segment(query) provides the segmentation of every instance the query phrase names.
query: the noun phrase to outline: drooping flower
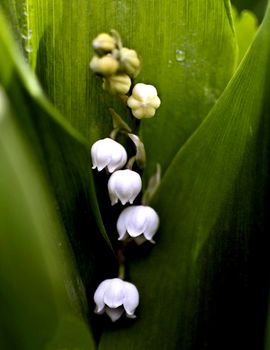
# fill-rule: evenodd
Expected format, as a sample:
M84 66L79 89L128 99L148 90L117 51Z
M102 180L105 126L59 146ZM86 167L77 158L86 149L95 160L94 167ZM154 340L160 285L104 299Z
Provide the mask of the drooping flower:
M100 283L94 295L94 300L96 304L95 313L100 314L106 313L111 319L114 322L120 318L125 311L127 318L135 318L134 312L137 307L139 303L139 294L137 288L131 283L124 281L119 278L114 278L112 279L107 279Z
M116 204L119 200L124 206L128 201L131 205L141 190L142 186L142 183L140 175L137 172L127 169L123 170L119 170L113 173L110 178L108 182L108 189L111 202L112 205Z
M110 138L106 138L97 141L92 145L91 152L92 162L93 166L92 167L93 169L97 168L98 172L102 170L106 167L110 173L114 172L114 171L122 168L126 164L127 160L127 154L125 148L119 143Z
M137 244L141 244L147 240L154 243L153 238L158 229L159 225L159 217L155 210L151 207L142 205L136 206L131 206L123 210L120 215L117 222L117 229L119 236L118 240L124 240L127 236L133 237Z
M141 83L137 83L133 89L132 94L127 101L127 105L132 109L132 113L135 117L139 119L146 118L150 118L154 116L157 108L160 106L161 101L157 95L157 91L154 86Z

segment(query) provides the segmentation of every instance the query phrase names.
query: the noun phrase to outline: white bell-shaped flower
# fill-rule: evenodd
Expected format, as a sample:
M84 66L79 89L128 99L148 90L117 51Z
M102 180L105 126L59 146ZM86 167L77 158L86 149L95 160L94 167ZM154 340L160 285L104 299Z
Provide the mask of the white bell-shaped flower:
M114 278L102 281L96 290L94 297L94 301L96 304L95 313L100 314L106 313L111 319L114 322L120 318L125 311L127 318L135 318L134 312L137 307L139 303L139 294L137 288L131 283L124 281L119 278Z
M160 106L161 101L157 95L157 91L154 86L141 83L135 85L132 91L132 95L127 99L127 105L132 109L132 113L135 117L139 119L146 118L150 118L154 116L157 108Z
M93 169L97 168L98 172L102 170L106 167L110 173L114 172L114 171L122 168L126 164L127 160L127 154L125 148L119 143L110 138L106 138L97 141L92 145L91 152L92 162L93 166L92 167Z
M117 222L117 229L119 236L118 240L124 240L127 236L133 237L137 244L141 244L147 240L154 243L153 238L158 229L159 225L159 217L155 210L151 207L142 205L136 206L131 206L123 210L120 215Z
M110 200L112 205L116 204L119 199L124 206L128 201L131 205L141 190L142 186L142 183L140 175L137 172L127 169L123 170L119 170L113 173L110 177L108 184L108 188Z

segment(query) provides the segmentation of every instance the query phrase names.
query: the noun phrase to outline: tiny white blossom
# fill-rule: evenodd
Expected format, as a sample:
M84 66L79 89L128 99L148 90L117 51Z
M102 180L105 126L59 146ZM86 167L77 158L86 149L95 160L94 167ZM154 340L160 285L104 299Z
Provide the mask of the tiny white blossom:
M139 294L137 288L131 283L124 281L119 278L114 278L102 281L96 290L94 297L94 301L96 304L95 313L100 314L106 313L111 319L114 322L120 318L125 311L127 318L135 318L134 312L137 307L139 303Z
M93 169L97 168L98 172L102 170L106 167L110 173L123 167L127 161L127 154L125 148L119 143L110 138L107 138L96 141L91 148L92 167Z
M137 83L133 89L132 94L127 101L127 105L132 109L132 113L135 117L139 119L146 118L150 118L154 116L157 108L160 106L161 101L157 95L157 91L155 87L151 85L147 85L142 83Z
M110 178L108 182L108 189L111 202L112 205L116 204L119 199L124 206L128 201L131 205L141 190L142 186L142 183L140 175L137 172L127 169L124 170L119 170L113 173Z
M151 207L142 205L136 206L131 206L123 210L120 215L117 222L117 229L119 236L118 240L123 240L129 236L133 237L136 243L140 244L147 240L154 243L153 238L158 229L159 225L159 217L155 210Z

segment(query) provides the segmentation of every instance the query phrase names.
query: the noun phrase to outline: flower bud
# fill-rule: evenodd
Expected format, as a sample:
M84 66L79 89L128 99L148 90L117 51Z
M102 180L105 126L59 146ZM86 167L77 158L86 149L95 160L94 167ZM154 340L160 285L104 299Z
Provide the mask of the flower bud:
M99 55L103 55L107 53L112 52L116 47L116 43L114 38L108 34L106 33L101 33L93 40L92 44L93 48L96 52Z
M138 75L140 67L140 61L136 52L137 51L126 48L122 48L120 51L120 55L121 69L125 71L128 75L134 78Z
M155 210L148 206L141 205L137 206L131 206L123 210L120 215L117 222L117 229L119 236L119 240L123 240L129 236L133 238L137 244L140 244L147 240L154 244L153 237L158 230L159 224L159 219L158 215Z
M147 85L142 83L137 83L133 89L132 94L127 101L127 105L132 109L132 113L136 118L140 119L145 118L149 118L153 117L157 109L160 105L161 101L157 95L157 91L155 87L151 85Z
M123 170L119 170L113 173L110 178L108 182L108 189L111 202L112 205L116 204L119 199L124 206L128 201L131 205L141 190L142 186L142 183L140 175L134 171L127 169Z
M113 95L120 94L118 95L123 95L127 94L131 86L131 80L129 76L125 74L116 74L118 75L113 75L106 78L103 83L103 89L107 91L111 94Z
M110 174L116 170L120 169L126 164L127 160L127 154L125 148L119 143L109 138L104 138L106 139L99 140L93 144L91 148L92 168L93 169L97 168L98 172L102 170L106 167Z
M117 71L119 67L119 63L114 57L110 55L108 55L101 57L95 56L93 57L90 63L90 67L93 71L94 73L99 74L105 76L109 76L113 74Z
M135 318L134 312L137 307L139 303L139 294L137 288L131 283L124 281L118 277L113 279L107 279L100 283L94 295L94 301L96 304L95 313L100 314L106 313L111 319L114 322L120 318L125 311L128 318Z

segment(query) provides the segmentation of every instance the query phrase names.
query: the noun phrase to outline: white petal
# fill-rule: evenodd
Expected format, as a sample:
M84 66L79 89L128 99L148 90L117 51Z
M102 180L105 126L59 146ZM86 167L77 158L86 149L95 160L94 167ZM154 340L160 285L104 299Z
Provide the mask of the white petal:
M111 205L113 205L117 203L118 202L118 198L115 192L116 183L115 183L117 179L114 175L118 172L114 172L110 177L108 183L108 188L109 196L111 201Z
M129 207L125 209L121 212L121 213L117 221L117 229L119 236L119 240L122 240L126 235L127 228L126 227L126 218L128 214L132 208L133 207Z
M142 119L144 116L144 108L140 107L141 108L133 109L132 108L132 112L134 116L138 119Z
M125 288L124 286L125 292L125 297L123 305L128 316L133 316L135 311L139 303L139 294L137 288L133 284L128 282L124 282L125 284Z
M139 174L133 171L132 178L130 181L132 183L130 184L132 189L129 201L131 205L140 192L142 188L142 183L141 178Z
M97 146L98 148L97 142L93 144L91 148L91 157L93 166L92 167L94 170L97 166L96 157Z
M93 168L98 168L98 171L100 171L107 165L109 161L108 156L109 158L109 154L108 139L101 139L103 140L99 140L94 143L91 148L91 155L93 166Z
M121 307L115 308L114 309L112 308L106 307L105 312L106 310L107 315L111 318L112 322L114 322L118 320L122 315L124 311L124 309L121 305Z
M126 217L126 225L127 231L131 237L136 237L142 234L145 230L147 224L146 217L144 210L140 210L142 206L133 206L131 211L130 211Z
M118 278L110 279L110 283L107 287L104 293L104 303L111 308L116 308L122 305L125 297L124 286L124 281Z
M141 101L146 101L149 97L155 96L157 95L157 91L155 87L154 86L141 83L137 83L139 84L136 84L132 92L132 95L137 99Z
M112 206L116 204L117 202L118 204L118 198L113 192L109 192L109 196L111 201L111 204Z
M142 102L136 99L132 96L131 96L127 99L127 103L128 107L131 107L129 108L135 109L140 108L140 107L142 103Z
M101 149L98 149L96 153L96 162L98 171L100 171L104 169L109 163L111 161L111 157L110 154L106 153L105 150Z
M159 107L161 103L161 101L158 96L154 96L156 97L152 98L151 102L151 106L155 108L155 109L159 108Z
M108 279L100 283L95 292L94 297L94 302L96 303L96 307L95 312L98 313L102 313L104 310L105 305L104 300L104 295L105 291L110 283L110 281L112 280Z
M116 170L120 169L126 164L127 160L127 154L125 148L120 144L114 141L114 144L111 145L111 158L110 162L107 167L110 173L114 172Z
M153 208L145 206L145 212L147 215L147 222L146 227L144 233L144 235L146 239L151 241L153 236L154 236L158 229L159 225L159 217L155 210Z
M124 205L130 200L131 194L132 189L129 183L125 182L120 183L122 184L119 183L116 189L116 194L123 206Z

